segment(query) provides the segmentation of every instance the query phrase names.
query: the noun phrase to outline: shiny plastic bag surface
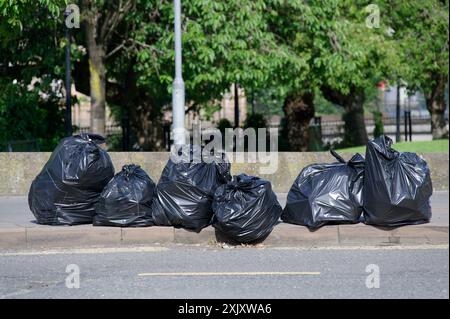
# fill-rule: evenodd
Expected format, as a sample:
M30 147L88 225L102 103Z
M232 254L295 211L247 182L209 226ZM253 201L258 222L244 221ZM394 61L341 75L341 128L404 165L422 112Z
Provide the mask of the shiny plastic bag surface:
M223 153L217 154L211 154L208 152L203 152L203 148L197 145L184 145L172 150L171 157L163 171L160 179L157 185L156 196L153 206L153 217L156 225L163 225L189 229L197 232L210 224L213 212L211 206L214 193L217 188L231 179L230 170L230 164Z
M94 214L94 207L104 187L114 175L114 168L108 153L97 145L105 142L104 138L95 134L81 134L62 139L53 152L45 166L32 183L28 196L29 207L39 224L60 225L70 225L92 223Z
M302 225L306 226L311 229L315 229L327 224L350 223L358 223L362 212L362 192L364 173L364 159L360 154L356 154L347 162L335 152L331 151L332 155L339 161L335 163L325 164L313 164L304 168L294 182L287 196L287 203L281 218L284 222Z
M419 224L429 222L431 215L430 198L432 194L432 185L429 168L426 162L415 153L395 151L392 147L392 140L387 136L382 136L369 142L366 151L366 165L363 195L364 205L364 219L365 223L379 226L394 227L411 224Z
M249 243L259 241L265 239L271 232L281 216L282 209L272 188L270 181L256 177L242 174L234 177L232 181L219 187L216 191L214 196L213 207L214 214L212 223L213 227L217 229L227 237L241 243Z
M152 226L153 222L151 207L155 192L156 185L143 169L137 165L131 164L129 165L124 165L121 171L107 184L102 193L96 206L94 221L94 226L110 226L131 227Z

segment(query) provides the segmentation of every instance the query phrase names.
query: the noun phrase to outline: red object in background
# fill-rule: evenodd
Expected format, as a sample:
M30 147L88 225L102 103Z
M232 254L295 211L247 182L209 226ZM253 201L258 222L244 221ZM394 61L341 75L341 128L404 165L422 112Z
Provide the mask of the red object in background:
M386 82L384 81L380 81L377 85L378 89L379 89L384 91L386 86Z

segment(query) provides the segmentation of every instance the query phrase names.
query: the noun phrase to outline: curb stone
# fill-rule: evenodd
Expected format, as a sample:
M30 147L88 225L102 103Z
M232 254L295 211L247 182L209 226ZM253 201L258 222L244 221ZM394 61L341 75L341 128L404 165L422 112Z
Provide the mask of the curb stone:
M168 227L129 228L109 227L96 227L89 225L80 226L73 226L13 227L0 229L0 249L61 248L81 248L105 246L150 245L166 244L170 243L192 245L215 245L218 241L214 227L207 227L199 233ZM415 245L436 245L449 244L449 226L443 226L422 225L406 226L391 230L384 230L362 224L354 225L325 226L313 232L302 226L281 223L275 227L273 231L261 244L268 246L293 246L298 247L343 246L354 246Z

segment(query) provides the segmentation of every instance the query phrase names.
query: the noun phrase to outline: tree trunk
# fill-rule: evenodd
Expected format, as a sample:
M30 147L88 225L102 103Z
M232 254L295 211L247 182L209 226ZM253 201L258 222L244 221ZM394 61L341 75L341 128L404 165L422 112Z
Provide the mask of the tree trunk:
M153 150L153 144L151 139L152 135L150 119L150 108L146 105L136 105L133 107L128 107L129 115L130 125L134 134L136 138L136 142L141 150L146 151Z
M355 95L353 100L348 102L349 104L345 106L346 112L343 117L344 121L344 142L349 145L353 146L366 145L368 141L368 136L365 123L364 116L364 110L363 106L364 102L364 95Z
M309 143L309 125L310 121L314 116L314 105L313 103L314 97L313 93L294 93L287 96L283 108L285 115L287 135L290 151L307 151Z
M147 151L154 151L163 150L163 128L161 124L161 120L159 110L156 106L153 97L149 95L147 90L137 86L137 76L133 69L134 63L131 63L125 77L125 81L119 86L114 89L112 83L109 90L110 94L114 92L113 96L108 95L108 98L115 103L122 106L127 113L133 141L137 144L140 150Z
M109 1L81 0L84 23L86 28L86 39L89 56L90 86L91 108L91 131L105 136L105 108L106 98L105 94L106 74L105 60L108 55L107 50L112 43L113 35L121 32L116 32L126 16L136 6L136 1L132 0L124 1ZM121 49L120 45L109 52L109 56ZM126 39L122 39L120 42L124 43Z
M97 42L97 21L100 13L91 11L86 16L86 31L87 47L89 55L90 87L91 106L90 127L91 132L105 136L105 102L106 104L105 95L105 49L103 44Z
M91 118L91 131L100 135L105 136L105 89L105 76L104 55L101 50L95 50L91 54L92 50L90 50L89 66L90 74Z
M431 127L432 135L433 139L441 139L445 138L448 139L448 130L446 125L445 116L446 107L445 98L445 87L449 77L442 75L434 75L435 81L435 85L430 93L426 94L426 104L431 116Z
M321 90L325 98L331 102L344 108L346 112L343 117L344 123L344 137L343 144L346 146L355 146L366 145L368 141L368 137L364 117L364 110L363 106L365 101L365 96L364 89L360 88L352 87L349 94L345 95L340 92L329 87L324 86Z

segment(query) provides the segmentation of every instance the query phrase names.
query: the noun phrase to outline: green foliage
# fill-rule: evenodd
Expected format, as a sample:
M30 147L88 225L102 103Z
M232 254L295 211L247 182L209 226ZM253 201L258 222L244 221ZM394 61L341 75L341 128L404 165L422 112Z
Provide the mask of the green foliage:
M449 28L449 1L424 0L396 1L390 1L386 0L379 3L385 11L390 13L385 16L386 22L394 31L393 38L400 48L401 68L398 69L399 77L406 81L409 90L413 92L419 89L428 95L436 84L436 74L440 74L444 76L448 79L449 71L449 44L448 40Z
M364 9L368 1L333 0L316 2L307 2L301 0L273 1L273 8L278 14L269 19L277 35L281 45L287 45L290 51L296 52L307 68L300 73L294 69L283 66L282 73L292 89L303 89L306 83L309 89L326 85L345 94L349 94L352 87L367 87L372 86L380 80L385 79L397 62L394 42L387 35L385 26L379 29L370 29L365 25L366 13Z
M221 118L217 124L217 130L218 128L224 137L225 135L225 129L228 128L233 128L233 126L231 122L228 119L224 118L222 120Z
M17 140L36 140L40 150L51 151L64 134L63 114L61 100L63 96L60 87L64 73L63 32L61 16L59 9L66 1L58 1L42 0L38 1L24 0L15 1L0 1L0 144L5 145L8 141Z
M122 141L123 136L120 134L115 134L107 136L107 145L108 151L122 151L123 147L123 139Z
M322 135L320 130L320 126L316 125L310 125L309 128L308 132L309 136L308 145L308 151L315 151L313 152L322 151L324 149L322 141Z
M347 112L355 111L363 113L362 105L366 88L374 87L381 80L391 77L398 64L395 42L388 35L386 26L376 29L369 28L366 24L367 13L364 9L369 3L365 1L335 0L323 1L311 1L294 0L290 1L272 1L272 8L279 14L268 17L271 27L280 46L285 46L299 57L295 60L304 62L305 68L298 71L287 64L281 64L281 68L274 75L274 82L283 84L293 93L316 92L321 90L326 98L343 108ZM348 142L364 140L364 125L360 123L357 130L352 129L352 125L346 125L346 137ZM332 104L319 103L319 113L337 113ZM344 117L350 121L364 119L360 116L349 115Z
M41 13L44 12L48 13L52 22L58 17L60 16L60 8L68 3L66 0L0 0L0 36L4 45L8 44L9 41L13 41L20 33L29 28L30 23L35 25L38 24L44 24L50 21L41 20L37 20Z
M344 122L344 132L343 139L341 143L339 143L340 147L349 147L354 146L365 145L369 138L365 126L364 113L356 112L349 110L342 115L342 119ZM359 134L363 131L366 136L366 140L362 140Z
M33 90L30 90L18 84L0 82L0 145L4 145L8 142L18 140L37 140L40 151L51 151L64 135L63 113L61 109L60 98L52 94L48 94L43 98L39 91L39 87Z
M449 143L448 139L442 139L440 140L426 141L422 141L402 142L393 144L393 148L401 152L413 152L422 154L425 153L449 153ZM366 146L359 146L361 147L356 147L336 149L336 151L341 152L347 152L353 154L357 152L361 154L365 154Z
M445 124L445 112L447 108L445 101L445 92L448 87L449 71L449 0L440 1L434 0L414 0L405 2L387 1L380 2L391 14L387 20L393 31L393 37L400 49L399 56L402 62L402 66L398 71L398 76L411 92L421 90L424 95L427 107L431 115L431 123L433 139L448 137L448 130Z
M325 99L319 90L315 95L314 103L316 114L317 116L326 115L342 114L343 112L343 108Z
M382 135L384 135L384 128L382 118L382 113L378 111L375 111L371 113L373 113L374 123L375 125L373 133L374 138L376 138Z
M323 71L322 83L348 95L353 87L365 89L374 87L381 80L391 77L399 62L397 57L398 53L395 42L389 35L387 26L381 25L379 29L375 28L368 28L366 24L367 13L364 9L368 3L364 1L331 1L331 7L325 16L328 22L328 28L316 34L323 39L324 46L319 48L318 57L314 63L318 70Z
M246 119L244 123L244 128L252 128L256 129L261 128L266 128L267 126L267 121L263 114L257 113L253 113L255 114L249 114Z
M287 124L287 122L285 118L282 118L280 122L280 132L278 144L279 151L285 152L290 150L288 135Z
M0 34L0 76L4 79L7 77L26 84L30 83L33 78L45 77L45 81L50 81L56 78L62 78L64 74L64 49L62 44L64 41L64 30L62 26L63 20L56 15L56 3L62 1L24 1L9 1L10 5L9 7L6 2L0 2L0 20L2 24L2 28ZM3 18L9 18L4 21Z
M221 107L220 104L216 103L205 103L201 109L201 114L202 118L206 120L211 121L213 117L215 112L220 111Z
M286 97L287 89L283 86L279 85L274 87L255 89L246 90L248 107L250 113L251 111L252 103L254 103L256 112L263 113L268 116L275 115L283 115L282 108L284 101Z
M364 92L367 112L374 110L375 86L380 80L398 81L403 78L411 91L422 89L427 95L436 84L436 74L448 78L448 1L424 0L399 1L383 0L377 1L381 12L380 29L366 27L367 12L363 9L371 2L360 0L329 0L325 1L283 0L191 0L183 2L183 75L185 80L187 105L195 105L202 118L210 118L224 92L229 90L231 83L239 83L248 93L253 92L258 112L268 115L280 114L286 95L292 92L316 92L315 106L318 114L337 114L343 111L317 93L325 86L342 95L351 96L352 92ZM44 123L51 114L45 110L54 110L53 116L61 116L55 123L61 123L62 116L56 94L49 88L52 81L62 79L64 74L64 29L61 9L67 4L67 0L0 0L0 67L2 120L17 118L12 107L23 107L29 116L21 121L15 120L18 127L31 133L11 129L18 137L13 137L0 126L0 135L4 140L32 135L47 137L47 133L37 132L36 124L38 120ZM116 30L111 41L105 50L109 53L116 49L105 61L107 72L107 101L114 106L114 114L118 120L126 113L135 118L134 125L159 118L164 107L170 104L174 69L173 32L173 0L135 0L135 6ZM74 60L83 61L85 29L73 31L77 43L71 47ZM26 91L25 87L34 79L40 78L42 83L39 90ZM105 1L96 1L102 8L101 17L111 14ZM39 91L52 95L51 103L39 97ZM88 82L88 71L81 71L83 81ZM17 80L18 84L13 87L12 80Z
M239 83L242 87L256 88L266 85L270 80L272 69L284 59L285 49L277 46L274 36L269 30L264 15L267 6L264 0L231 0L227 1L194 0L183 2L183 76L185 81L187 101L206 106L210 100L220 98L223 93L227 91L232 83ZM170 95L174 69L173 32L173 20L172 1L140 1L141 10L136 10L130 20L143 21L148 12L158 13L158 23L145 23L131 34L133 41L147 44L139 48L135 70L139 75L139 84L151 87L164 87L163 91Z

